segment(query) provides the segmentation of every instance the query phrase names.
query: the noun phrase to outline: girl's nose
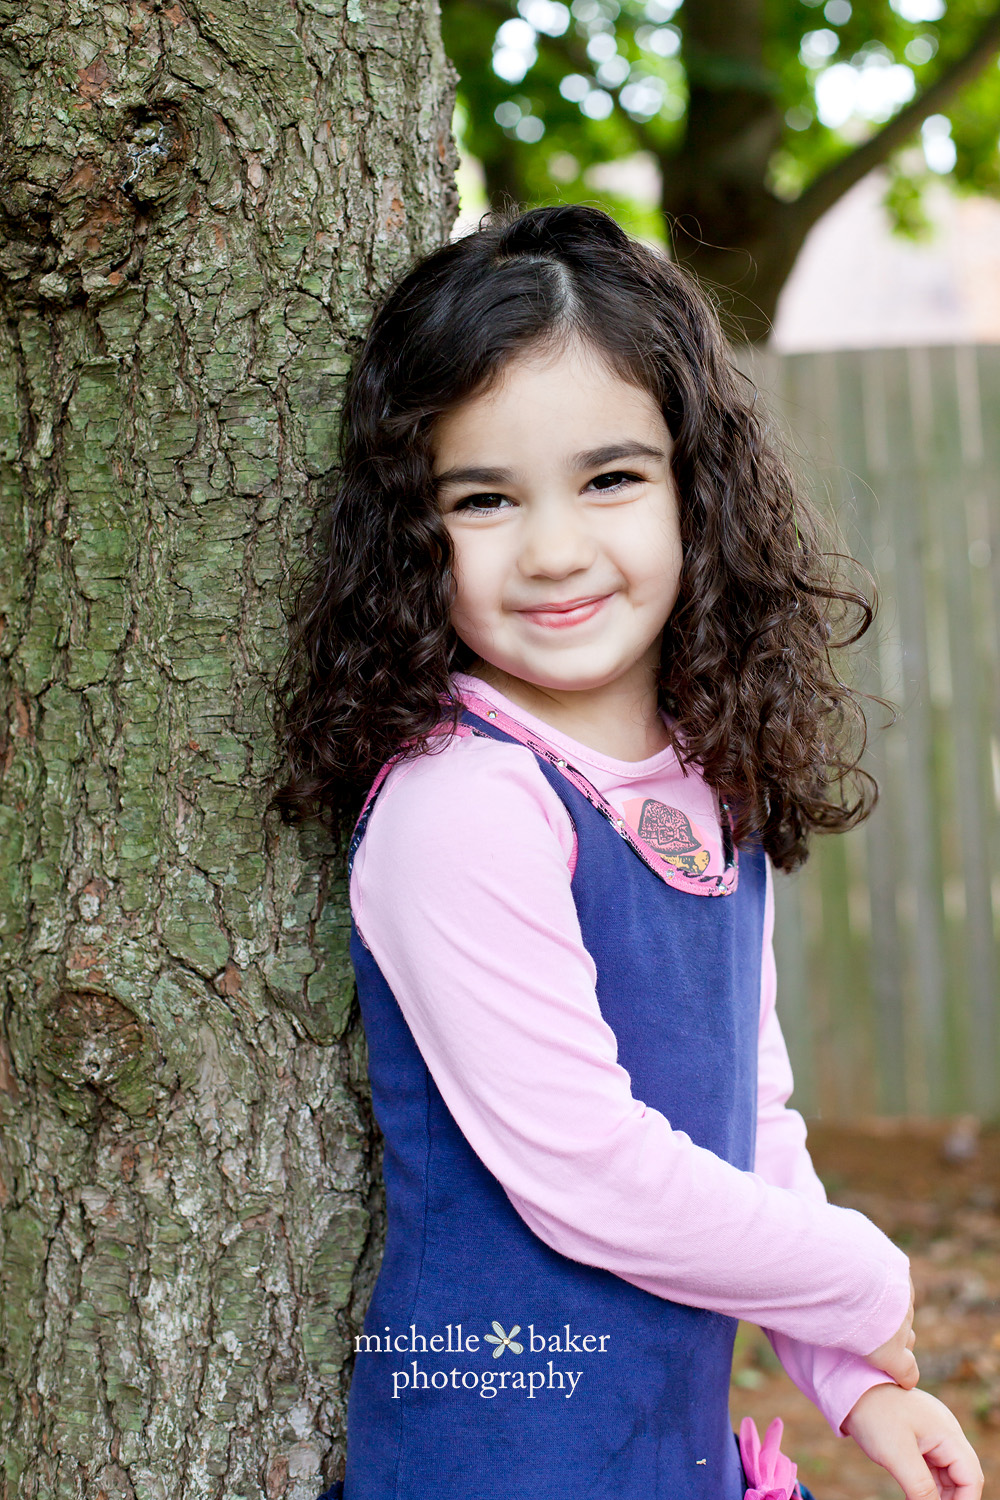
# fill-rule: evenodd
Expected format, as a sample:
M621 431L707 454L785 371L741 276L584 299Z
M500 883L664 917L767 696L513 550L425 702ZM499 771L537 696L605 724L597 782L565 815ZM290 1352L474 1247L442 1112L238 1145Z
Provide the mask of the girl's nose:
M519 561L520 570L527 576L560 578L589 567L595 559L597 548L593 535L571 507L540 506L532 515L523 535Z

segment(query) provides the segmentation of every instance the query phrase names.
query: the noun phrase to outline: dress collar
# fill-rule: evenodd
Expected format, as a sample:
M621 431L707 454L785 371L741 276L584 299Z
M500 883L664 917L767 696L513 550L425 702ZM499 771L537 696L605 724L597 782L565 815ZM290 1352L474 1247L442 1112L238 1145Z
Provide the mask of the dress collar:
M717 876L693 876L672 866L621 817L579 769L556 749L520 722L464 684L458 685L457 697L472 715L499 729L547 760L586 798L657 876L674 889L705 896L724 896L734 893L738 883L738 852L735 846L729 807L717 798L724 868ZM467 732L483 735L484 731L467 724Z

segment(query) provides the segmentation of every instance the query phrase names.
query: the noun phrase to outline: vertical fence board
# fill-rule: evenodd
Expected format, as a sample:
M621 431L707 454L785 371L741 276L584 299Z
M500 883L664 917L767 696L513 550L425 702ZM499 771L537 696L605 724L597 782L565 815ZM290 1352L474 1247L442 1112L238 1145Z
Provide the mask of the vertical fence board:
M939 1113L971 1108L987 1117L1000 1114L1000 995L1000 876L993 866L1000 848L1000 347L852 351L798 356L740 355L740 363L756 381L813 499L834 520L849 552L875 575L880 598L879 621L845 674L861 691L891 700L897 723L884 729L885 712L869 702L870 737L864 763L881 786L877 809L861 827L843 836L816 839L804 870L776 880L776 938L780 1009L796 1073L796 1103L809 1113L846 1117L860 1113Z
M957 1104L964 1100L980 1113L991 1114L997 1103L995 1003L996 959L990 884L990 845L994 841L989 768L989 716L980 688L989 664L980 657L980 634L975 617L977 600L975 571L970 565L976 470L979 460L978 392L973 370L963 370L952 349L931 352L932 404L932 444L926 467L928 477L929 525L935 527L942 556L952 697L948 721L939 731L952 744L952 793L957 856L954 872L956 929L951 947L951 971L954 978L949 997L956 1048L950 1090Z
M887 714L876 704L865 705L869 727L866 766L879 785L879 801L861 833L865 851L865 882L869 919L867 986L862 978L858 991L862 1006L869 997L874 1014L875 1108L886 1114L904 1113L908 1107L903 978L904 971L897 905L897 890L900 878L899 842L900 814L898 784L891 774L885 735L878 731ZM842 352L838 357L838 451L845 479L840 517L842 529L853 529L856 542L854 554L884 589L891 581L894 560L886 518L873 487L869 452L875 447L881 459L885 433L881 401L869 406L865 384L858 379L857 359ZM876 617L874 648L859 652L851 679L860 690L879 698L891 698L895 686L886 680L886 652L876 649L892 625L885 604ZM871 431L872 421L878 422L878 435Z

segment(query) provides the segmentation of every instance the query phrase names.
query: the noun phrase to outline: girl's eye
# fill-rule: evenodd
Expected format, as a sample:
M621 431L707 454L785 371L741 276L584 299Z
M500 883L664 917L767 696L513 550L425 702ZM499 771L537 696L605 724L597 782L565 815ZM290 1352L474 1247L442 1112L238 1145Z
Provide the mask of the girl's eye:
M505 502L507 497L495 494L484 494L465 497L452 508L454 512L464 511L485 514L495 514L496 510L491 502Z
M509 502L508 497L498 494L487 493L464 497L451 508L456 513L463 512L469 514L497 514L501 506ZM644 476L626 471L610 471L599 475L590 481L590 486L596 489L598 493L607 494L617 493L631 485L645 483Z
M591 483L602 493L613 493L626 487L630 484L643 482L642 476L633 473L622 471L613 471L595 476Z

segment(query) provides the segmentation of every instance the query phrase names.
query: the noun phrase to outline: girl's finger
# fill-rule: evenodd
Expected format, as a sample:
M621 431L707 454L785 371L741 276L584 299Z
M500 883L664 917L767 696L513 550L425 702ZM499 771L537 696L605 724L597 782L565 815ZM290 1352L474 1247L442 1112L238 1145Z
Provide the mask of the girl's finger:
M933 1470L939 1470L944 1496L954 1495L954 1500L980 1500L984 1482L983 1470L974 1450L962 1434L946 1436L925 1451L924 1458Z
M880 1462L901 1487L907 1500L939 1500L941 1493L937 1480L917 1448L910 1450L907 1444L907 1452L884 1456ZM962 1500L978 1500L978 1492L970 1491L966 1494L959 1492Z
M982 1483L977 1483L971 1486L953 1482L949 1470L931 1469L935 1476L941 1500L979 1500L982 1495Z

